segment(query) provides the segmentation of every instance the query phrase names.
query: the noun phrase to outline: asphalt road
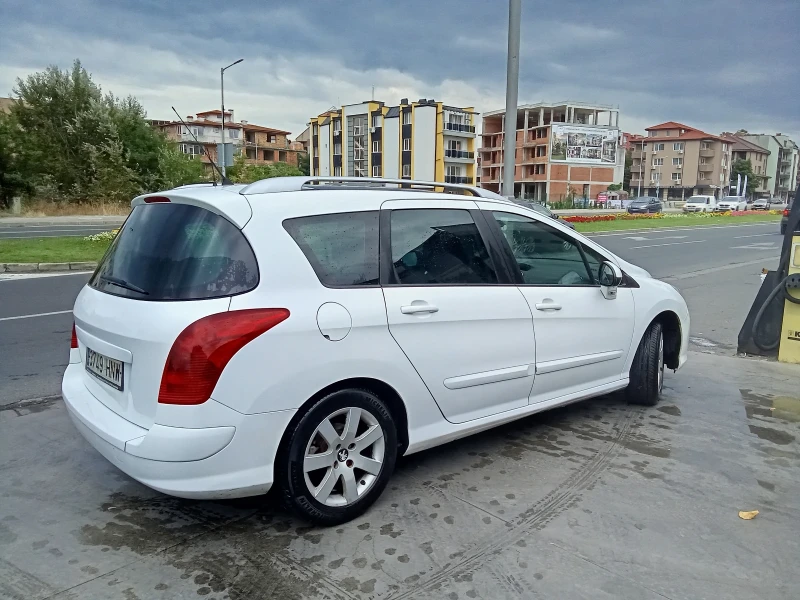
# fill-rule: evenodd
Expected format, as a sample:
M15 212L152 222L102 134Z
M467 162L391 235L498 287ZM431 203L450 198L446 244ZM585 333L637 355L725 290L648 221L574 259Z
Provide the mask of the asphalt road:
M693 335L701 348L728 353L735 350L736 336L760 283L759 273L762 267L775 268L780 251L781 238L774 223L726 227L688 228L681 230L596 234L593 238L613 252L651 272L654 276L668 280L685 294L692 316ZM61 373L68 359L68 341L72 319L69 313L78 292L88 279L88 274L73 274L56 277L22 278L0 276L0 368L0 404L59 394Z
M0 240L5 239L39 238L42 237L81 237L109 230L113 226L105 225L90 226L84 225L48 225L8 226L0 225Z
M781 600L800 597L795 558L800 554L800 404L797 366L708 354L731 353L726 346L755 295L761 266L774 266L779 241L774 224L715 230L629 232L598 237L603 245L681 288L689 303L694 334L703 333L685 368L666 376L664 398L656 409L628 406L619 395L604 396L536 416L402 459L384 494L364 516L338 528L314 528L279 509L269 497L226 502L189 501L163 496L128 478L95 452L73 428L57 395L68 352L71 304L88 274L35 278L0 276L0 418L0 598L47 600L51 598L143 600L200 597L214 599L507 599L580 600L590 598L641 600L692 598ZM738 510L760 510L754 521L740 520Z

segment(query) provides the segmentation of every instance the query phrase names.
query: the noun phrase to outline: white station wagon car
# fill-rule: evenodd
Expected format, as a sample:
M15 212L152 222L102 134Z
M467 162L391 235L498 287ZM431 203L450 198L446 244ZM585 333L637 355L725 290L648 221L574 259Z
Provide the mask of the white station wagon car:
M383 491L399 457L557 406L626 388L628 401L652 406L662 392L664 367L676 369L686 361L690 316L679 292L560 223L482 189L402 180L299 177L270 179L243 186L186 186L133 199L133 210L75 304L70 360L63 379L63 398L76 427L97 450L125 473L158 491L186 498L225 498L259 495L276 485L285 504L316 523L336 524L360 515Z

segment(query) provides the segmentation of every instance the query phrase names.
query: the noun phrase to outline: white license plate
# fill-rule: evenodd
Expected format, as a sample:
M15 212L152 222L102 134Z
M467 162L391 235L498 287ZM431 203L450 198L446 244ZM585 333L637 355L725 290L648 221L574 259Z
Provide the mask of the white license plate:
M110 358L95 351L87 347L85 367L88 372L99 379L118 390L122 391L124 386L124 366L122 361Z

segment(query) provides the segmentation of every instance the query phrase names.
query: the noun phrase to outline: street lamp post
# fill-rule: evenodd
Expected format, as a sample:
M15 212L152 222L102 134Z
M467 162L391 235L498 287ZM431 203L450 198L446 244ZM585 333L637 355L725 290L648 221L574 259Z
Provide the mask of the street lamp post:
M220 161L220 168L223 178L226 174L225 132L225 116L224 93L224 72L229 68L243 61L243 59L239 59L226 67L220 68L221 85L221 138L222 158Z
M509 0L509 15L508 38L506 104L504 130L504 152L502 190L502 194L510 199L514 197L515 154L516 146L516 133L519 69L520 30L521 10L521 0Z

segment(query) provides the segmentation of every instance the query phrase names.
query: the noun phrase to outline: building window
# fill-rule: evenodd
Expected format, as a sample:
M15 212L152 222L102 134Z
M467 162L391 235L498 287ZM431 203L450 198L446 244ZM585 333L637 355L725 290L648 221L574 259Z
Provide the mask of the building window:
M654 167L659 166L663 166L664 162L664 159L662 158L653 158L653 160L652 164Z
M461 150L461 141L459 140L448 140L448 149L451 150Z
M353 135L356 136L361 135L361 129L360 125L356 124L357 125L353 125Z
M727 143L723 143L722 148L723 152L727 152L728 148L728 144Z
M683 159L681 158L674 157L672 160L673 167L674 166L681 166L683 163Z
M237 129L229 129L228 131L231 139L238 139L239 137L239 130ZM215 131L217 131L217 128L215 128Z
M341 120L334 120L333 123L333 131L336 132L341 131Z
M319 132L318 128L318 124L314 124L312 130L313 135L318 135Z
M381 115L377 114L372 116L372 127L381 127Z
M701 142L701 150L706 150L711 149L711 144L708 142Z
M381 149L380 140L374 140L372 144L372 152L375 153L380 153Z
M462 175L461 171L461 167L457 165L448 165L446 168L446 175L450 177L459 177Z
M411 166L408 164L404 164L402 167L402 176L405 177L410 177L411 175L410 170L411 172Z
M654 143L653 146L653 151L663 151L665 146L664 143Z
M677 172L673 172L672 175L672 180L675 181L679 181L681 178L681 173Z
M334 176L342 176L342 170L341 166L336 166L338 167L334 167Z
M403 141L403 151L410 151L411 149L410 140L411 142L410 138L404 138Z
M379 165L374 165L372 169L372 173L373 177L380 177L381 175L381 166Z
M702 157L699 159L699 163L700 165L704 165L709 164L708 161L708 159L704 157Z
M651 173L651 182L660 182L661 180L661 173L659 172L653 172L655 173Z
M674 143L673 146L673 150L678 151L683 151L684 149L684 144L682 143Z
M276 143L277 141L277 136L273 134L269 136L269 143Z
M403 124L406 125L410 125L411 123L411 113L412 112L408 111L403 113Z
M337 143L335 144L334 145L334 155L341 155L342 153L342 148L341 143Z

